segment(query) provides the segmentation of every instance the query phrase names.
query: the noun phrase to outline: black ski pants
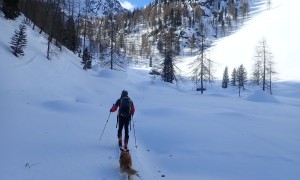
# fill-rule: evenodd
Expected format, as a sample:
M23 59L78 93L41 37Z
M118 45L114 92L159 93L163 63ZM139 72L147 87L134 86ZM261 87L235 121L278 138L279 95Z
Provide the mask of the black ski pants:
M127 140L128 142L129 138L129 126L131 119L131 117L129 116L123 116L119 115L118 118L119 123L118 126L118 138L121 138L122 136L122 130L124 126L125 132L125 140Z

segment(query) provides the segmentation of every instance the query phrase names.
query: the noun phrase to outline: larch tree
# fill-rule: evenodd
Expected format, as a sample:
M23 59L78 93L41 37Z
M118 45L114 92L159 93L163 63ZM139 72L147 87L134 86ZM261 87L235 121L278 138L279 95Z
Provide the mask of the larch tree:
M277 72L274 71L273 65L274 63L272 59L273 59L273 55L268 46L265 38L261 39L256 47L256 52L254 58L255 62L253 68L252 76L251 80L253 84L261 86L264 92L267 88L272 87L272 79L269 79L273 77L272 75L275 75Z
M197 87L197 91L201 91L201 95L206 90L204 87L204 81L209 81L209 83L212 82L213 78L212 62L208 57L207 59L207 55L205 51L209 44L206 40L207 34L207 30L202 22L201 24L200 22L199 28L200 30L199 31L201 38L200 42L199 43L200 49L199 53L200 52L196 59L191 63L192 69L193 67L192 74L192 79L194 80ZM200 82L200 86L199 84Z
M128 63L125 57L125 53L121 51L122 47L125 48L125 38L121 38L123 37L118 34L119 33L117 27L116 21L116 17L111 14L107 17L106 16L102 26L104 26L104 27L101 31L101 41L99 46L100 54L99 58L100 60L100 65L103 67L108 68L114 70L124 70ZM126 50L126 52L129 51L129 52L134 50L130 49Z

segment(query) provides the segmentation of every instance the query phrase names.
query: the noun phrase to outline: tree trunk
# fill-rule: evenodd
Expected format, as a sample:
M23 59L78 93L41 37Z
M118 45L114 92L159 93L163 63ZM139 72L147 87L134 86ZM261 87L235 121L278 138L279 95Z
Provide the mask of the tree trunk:
M53 17L51 30L49 34L48 40L47 55L47 59L50 60L50 46L52 41L54 28L56 18L60 3L60 0L58 0L57 3L55 13Z

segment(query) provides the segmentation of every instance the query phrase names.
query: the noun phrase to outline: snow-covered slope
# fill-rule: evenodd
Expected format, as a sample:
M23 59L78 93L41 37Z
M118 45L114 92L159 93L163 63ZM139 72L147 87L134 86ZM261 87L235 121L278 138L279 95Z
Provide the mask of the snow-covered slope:
M110 15L110 13L114 14L124 13L128 11L128 10L121 6L120 2L117 0L98 0L97 3L97 16L103 17L101 16L106 16Z
M230 72L242 64L245 66L248 72L252 72L252 67L254 63L255 48L262 39L265 38L268 46L273 55L273 60L275 63L275 71L279 72L278 77L281 81L283 80L300 81L300 75L299 71L300 61L298 60L300 48L298 44L300 40L299 31L300 33L300 26L294 23L300 21L300 17L298 11L298 7L300 7L300 1L284 0L273 0L269 11L265 1L256 1L255 5L256 9L253 9L250 15L250 20L246 21L242 27L234 34L218 40L215 44L216 46L209 50L211 59L216 62L216 74L217 78L221 79L225 68L227 65Z
M130 132L129 146L133 161L133 167L139 171L141 179L148 180L158 179L173 180L189 179L193 180L208 179L298 179L300 175L300 138L300 102L299 83L279 82L273 96L250 87L239 98L236 90L231 88L224 90L217 84L213 86L202 95L191 90L190 86L186 84L176 86L156 80L153 84L148 75L149 69L145 68L130 67L126 72L118 72L97 68L84 72L77 56L65 49L49 61L46 57L46 38L27 28L28 45L24 57L17 58L10 53L9 44L10 38L21 21L7 21L0 15L0 135L0 179L11 180L51 180L55 179L92 180L104 180L126 179L126 175L119 173L118 160L119 154L117 146L116 127L116 113L109 115L109 109L119 96L122 90L126 88L136 107L136 113L134 117L134 127ZM108 123L101 141L98 140L108 119Z

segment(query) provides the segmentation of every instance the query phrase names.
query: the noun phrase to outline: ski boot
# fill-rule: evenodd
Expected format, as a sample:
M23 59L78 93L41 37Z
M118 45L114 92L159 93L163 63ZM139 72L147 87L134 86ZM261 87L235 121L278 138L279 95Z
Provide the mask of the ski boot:
M128 139L124 139L124 149L127 150L128 148Z
M118 144L121 149L122 147L122 137L119 137L118 140Z

